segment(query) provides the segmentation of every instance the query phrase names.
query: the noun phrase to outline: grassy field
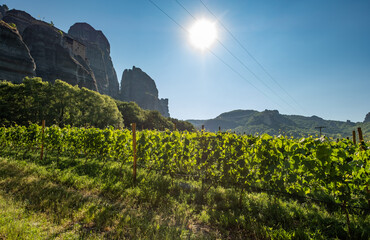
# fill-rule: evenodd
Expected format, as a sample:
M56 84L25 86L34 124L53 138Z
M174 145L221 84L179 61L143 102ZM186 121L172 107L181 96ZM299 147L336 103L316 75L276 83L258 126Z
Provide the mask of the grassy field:
M137 184L132 183L132 165L122 166L116 162L103 162L93 159L58 157L51 154L41 161L38 153L3 150L0 154L0 239L212 239L370 239L370 218L368 213L350 214L350 225L348 230L346 218L340 207L288 198L283 196L245 191L241 193L233 189L203 186L196 180L174 180L157 172L138 168Z

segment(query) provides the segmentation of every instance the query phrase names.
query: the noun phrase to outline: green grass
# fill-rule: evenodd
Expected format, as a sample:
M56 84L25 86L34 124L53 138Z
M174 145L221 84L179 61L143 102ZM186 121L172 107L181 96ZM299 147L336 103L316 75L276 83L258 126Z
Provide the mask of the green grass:
M49 154L46 160L40 161L37 153L23 154L8 150L3 150L0 155L0 238L11 239L351 239L370 239L370 217L365 214L350 214L350 235L348 232L345 215L338 209L330 209L312 202L302 202L280 196L273 196L263 193L244 192L242 194L233 189L205 186L197 181L172 179L159 173L139 168L137 185L132 183L132 166L108 161L104 163L96 159L70 158L61 156L59 160L53 154Z
M24 204L16 203L10 198L4 198L3 193L0 193L0 237L11 239L39 239L47 237L47 232L51 232L54 230L52 224L50 224L42 217L35 214L30 213L24 208Z

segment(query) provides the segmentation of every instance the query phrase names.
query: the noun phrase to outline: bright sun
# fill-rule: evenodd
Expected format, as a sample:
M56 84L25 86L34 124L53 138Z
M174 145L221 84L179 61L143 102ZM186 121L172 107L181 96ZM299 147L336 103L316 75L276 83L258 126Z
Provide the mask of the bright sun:
M198 48L202 50L203 50L210 47L215 40L217 39L217 35L216 24L209 21L205 19L201 19L196 21L189 31L191 44Z

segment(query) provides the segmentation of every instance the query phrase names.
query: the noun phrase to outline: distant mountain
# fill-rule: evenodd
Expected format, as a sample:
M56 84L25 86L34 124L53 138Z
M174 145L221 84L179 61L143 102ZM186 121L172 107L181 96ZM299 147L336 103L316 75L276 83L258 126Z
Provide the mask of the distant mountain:
M205 120L187 120L199 129L204 125L206 130L214 132L219 130L219 126L222 131L234 131L240 133L252 134L261 133L267 133L271 135L277 135L281 134L291 136L298 137L310 135L318 135L320 130L316 127L323 127L321 133L329 137L338 138L348 137L352 136L352 131L360 127L362 128L365 138L366 139L370 140L370 121L366 120L370 118L370 114L368 114L363 123L356 123L349 121L341 121L325 120L319 117L315 116L308 117L296 115L285 115L281 114L276 110L267 110L260 112L253 110L236 110L224 113L213 119Z
M370 111L366 116L364 120L364 123L369 122L370 122Z

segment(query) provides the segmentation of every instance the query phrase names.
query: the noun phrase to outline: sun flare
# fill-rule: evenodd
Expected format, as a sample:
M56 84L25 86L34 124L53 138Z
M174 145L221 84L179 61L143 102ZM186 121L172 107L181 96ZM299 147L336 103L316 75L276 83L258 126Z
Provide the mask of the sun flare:
M190 40L193 46L202 50L209 48L212 44L217 38L217 33L216 24L205 19L200 19L202 20L197 20L189 30Z

